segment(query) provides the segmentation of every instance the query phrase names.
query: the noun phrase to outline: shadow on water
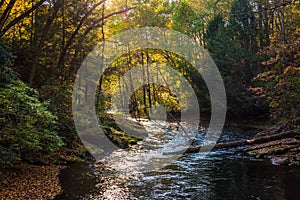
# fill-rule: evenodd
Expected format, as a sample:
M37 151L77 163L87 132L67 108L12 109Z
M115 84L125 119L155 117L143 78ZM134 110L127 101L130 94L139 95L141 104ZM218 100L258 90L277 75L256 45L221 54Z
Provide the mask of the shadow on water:
M72 164L72 165L68 167L61 170L59 177L63 193L59 195L55 198L56 200L75 199L85 199L90 195L88 194L96 192L95 189L95 185L99 182L97 178L94 174L93 168L87 164Z

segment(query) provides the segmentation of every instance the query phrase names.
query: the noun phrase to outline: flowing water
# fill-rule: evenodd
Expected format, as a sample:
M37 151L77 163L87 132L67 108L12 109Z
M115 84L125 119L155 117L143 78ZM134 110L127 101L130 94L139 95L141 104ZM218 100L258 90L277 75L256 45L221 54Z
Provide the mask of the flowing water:
M150 133L148 138L141 144L136 146L130 150L121 150L114 153L109 157L93 164L79 164L73 165L61 171L60 180L64 192L55 199L110 199L114 200L129 199L193 199L198 200L205 199L272 199L270 200L300 199L300 167L285 167L272 165L269 160L253 158L239 149L214 150L208 154L204 153L187 154L175 157L161 155L157 149L164 150L168 148L160 141L165 141L173 135L171 130L169 136L165 130L163 133L159 130L170 126L164 124L160 126L149 122L145 122L145 126ZM223 132L219 141L229 141L252 138L256 131L240 128L227 128ZM196 130L199 132L196 143L203 142L201 135L202 130ZM181 131L180 128L175 128L175 131ZM204 141L204 143L209 143L209 141Z

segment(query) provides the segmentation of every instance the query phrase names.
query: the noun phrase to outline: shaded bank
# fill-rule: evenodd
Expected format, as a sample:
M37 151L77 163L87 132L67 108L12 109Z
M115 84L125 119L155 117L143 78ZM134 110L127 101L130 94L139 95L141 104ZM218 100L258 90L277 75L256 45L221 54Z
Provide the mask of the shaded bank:
M40 166L32 165L22 164L14 168L4 169L0 171L0 200L13 199L52 199L60 193L62 192L59 180L59 172L64 167L60 166Z

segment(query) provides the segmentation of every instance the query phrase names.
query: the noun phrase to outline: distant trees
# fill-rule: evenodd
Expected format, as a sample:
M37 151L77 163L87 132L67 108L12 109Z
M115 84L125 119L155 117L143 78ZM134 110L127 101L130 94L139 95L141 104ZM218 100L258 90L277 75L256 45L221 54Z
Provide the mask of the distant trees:
M257 103L256 99L252 97L253 91L256 96L259 90L253 90L252 85L256 85L257 78L253 83L252 79L260 73L270 70L276 71L280 74L286 74L285 70L289 65L298 66L297 55L296 51L300 48L295 41L299 40L297 20L299 3L288 1L283 2L275 1L253 0L245 0L237 1L233 2L230 13L228 18L218 13L207 23L206 33L207 47L220 70L223 76L227 89L227 93L229 101L229 110L238 110L234 107L238 105L240 111L244 108L247 110L255 110L258 114L257 110L260 106L265 107ZM274 101L269 108L273 114L274 109ZM275 92L273 97L269 96L269 100L276 99ZM280 90L277 85L278 92ZM293 89L289 92L293 93Z

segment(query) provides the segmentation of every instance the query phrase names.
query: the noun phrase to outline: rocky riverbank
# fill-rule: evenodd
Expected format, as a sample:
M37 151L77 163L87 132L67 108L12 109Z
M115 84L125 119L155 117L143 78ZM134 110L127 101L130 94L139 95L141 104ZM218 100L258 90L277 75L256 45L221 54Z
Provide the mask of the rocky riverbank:
M221 149L241 147L246 146L245 150L258 158L271 158L273 165L300 165L300 118L297 118L281 125L266 129L266 130L258 132L255 137L251 139L225 142L212 145L206 145L192 146L188 148L184 149L180 151L165 152L166 155L170 154L191 153L196 153L203 150L208 149Z
M254 139L263 137L268 136L276 135L287 133L288 136L259 144L254 145L246 149L249 153L253 154L257 157L266 157L271 159L273 164L278 165L300 165L300 118L295 119L280 125L260 132L256 135Z

